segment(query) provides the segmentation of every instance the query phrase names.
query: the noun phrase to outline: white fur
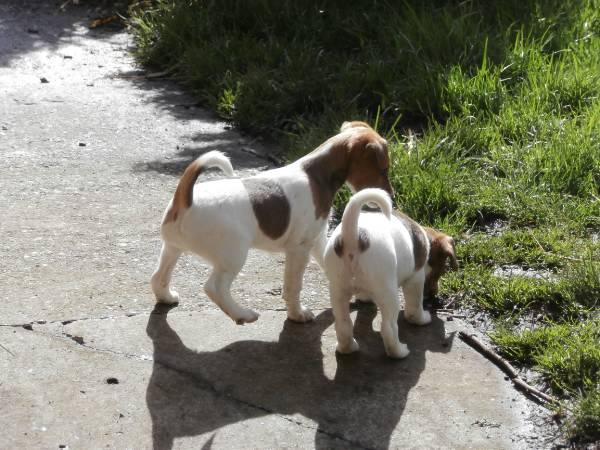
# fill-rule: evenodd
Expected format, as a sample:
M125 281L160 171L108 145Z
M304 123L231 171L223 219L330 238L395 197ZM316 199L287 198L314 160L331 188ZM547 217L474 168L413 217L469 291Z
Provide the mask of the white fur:
M376 303L382 315L381 333L386 352L391 358L405 358L409 353L407 346L399 341L397 324L400 308L397 289L402 286L405 300L405 318L410 322L420 325L428 324L431 320L430 312L423 310L423 292L427 263L416 272L413 251L413 244L409 231L399 219L390 215L392 204L385 190L371 188L362 190L351 198L344 212L341 224L334 230L325 247L323 266L330 283L330 297L334 315L337 338L337 351L341 353L350 353L358 350L358 344L354 338L349 303L353 294L366 295ZM366 230L369 240L369 247L361 253L358 246L358 228ZM368 202L375 202L384 212L361 212L362 206ZM342 258L337 255L334 248L336 239L341 235L343 250Z
M234 171L230 161L228 157L224 153L215 150L206 153L197 158L197 161L207 168L211 168L215 167L218 168L225 173L226 176L230 177L234 177Z
M183 251L192 251L212 264L214 270L205 285L205 292L222 310L238 324L249 323L258 319L259 314L253 310L239 306L230 294L231 284L244 265L249 248L255 248L275 252L285 252L286 257L283 296L287 306L288 318L302 323L315 318L310 310L300 304L299 296L302 285L303 274L310 257L310 252L316 239L325 237L327 218L317 219L308 177L298 162L288 166L268 171L253 177L257 179L265 178L276 182L282 187L290 205L290 224L282 236L274 240L263 234L255 217L247 192L240 179L224 179L195 184L192 206L176 220L164 223L161 229L163 244L158 266L152 277L151 283L158 303L178 303L179 295L169 288L172 273L178 258ZM230 162L221 154L211 152L201 157L204 163L219 167L228 174L232 174ZM316 259L320 260L320 255L315 254ZM170 203L165 214L169 211Z

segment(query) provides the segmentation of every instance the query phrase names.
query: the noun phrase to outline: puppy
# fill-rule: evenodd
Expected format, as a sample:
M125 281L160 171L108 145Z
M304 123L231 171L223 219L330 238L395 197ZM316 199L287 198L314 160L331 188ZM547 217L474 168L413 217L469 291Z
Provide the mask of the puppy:
M367 187L378 187L392 194L388 176L389 159L386 141L364 122L345 122L338 134L329 139L311 153L287 166L263 172L255 176L242 179L223 179L194 185L201 172L209 167L220 167L228 176L233 173L229 160L220 152L211 152L202 156L187 167L164 214L161 229L163 244L158 266L151 279L151 286L158 302L177 303L180 296L170 288L171 276L177 260L183 251L191 251L209 262L213 269L204 289L210 299L238 324L254 322L260 316L256 312L238 305L230 293L231 284L244 265L250 247L286 254L283 293L289 319L300 322L312 321L313 313L300 304L299 295L305 268L315 241L326 236L327 220L335 193L346 182L355 192ZM321 254L314 254L319 263Z
M405 317L407 321L419 325L425 325L431 322L430 312L423 310L423 293L425 288L431 295L437 293L438 280L445 271L446 260L450 259L452 267L457 268L453 238L429 228L422 227L404 214L392 214L392 203L387 193L379 189L365 189L352 196L347 205L340 224L334 231L326 244L324 252L324 269L330 282L330 298L334 316L337 339L337 352L350 353L358 350L358 344L354 338L349 306L352 295L360 293L374 300L382 315L381 333L387 355L393 358L405 358L409 353L407 346L399 341L397 324L400 308L397 289L402 286L405 300ZM361 212L362 206L370 202L377 204L383 212Z

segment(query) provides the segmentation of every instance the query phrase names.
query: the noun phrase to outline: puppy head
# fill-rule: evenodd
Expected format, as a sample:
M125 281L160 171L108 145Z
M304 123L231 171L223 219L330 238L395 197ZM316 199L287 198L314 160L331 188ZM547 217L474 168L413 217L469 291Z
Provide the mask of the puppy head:
M424 290L424 297L433 297L437 295L438 291L438 283L441 276L448 271L448 264L451 270L458 270L458 263L455 252L455 244L453 238L443 233L437 231L430 228L424 227L430 243L430 249L426 269L426 276Z
M354 193L368 187L374 187L382 189L389 193L392 198L394 194L388 177L388 173L390 162L387 141L364 122L345 122L342 126L342 132L351 134L347 141L347 146L349 162L346 180Z

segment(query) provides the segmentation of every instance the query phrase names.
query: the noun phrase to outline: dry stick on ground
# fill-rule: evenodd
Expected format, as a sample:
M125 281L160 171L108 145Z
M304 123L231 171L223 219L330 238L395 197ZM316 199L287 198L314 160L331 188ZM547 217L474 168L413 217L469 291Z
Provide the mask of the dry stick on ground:
M509 376L515 387L520 389L541 399L547 403L558 404L558 401L554 398L542 392L526 383L523 379L519 377L517 370L507 361L485 345L474 336L468 334L462 331L459 332L459 337L469 345L477 350L493 362L505 372Z

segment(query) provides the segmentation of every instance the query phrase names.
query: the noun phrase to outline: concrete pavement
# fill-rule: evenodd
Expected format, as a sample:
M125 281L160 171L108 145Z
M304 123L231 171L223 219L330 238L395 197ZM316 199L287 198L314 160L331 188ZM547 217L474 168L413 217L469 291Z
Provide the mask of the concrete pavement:
M307 271L302 301L319 315L314 323L299 325L286 321L280 296L284 257L252 252L233 293L262 315L257 323L241 327L233 324L206 298L201 288L210 268L190 255L180 260L173 280L183 302L172 310L154 308L148 281L159 253L159 219L184 167L198 155L216 148L228 152L239 175L248 175L272 166L262 155L271 150L236 132L196 105L196 101L173 82L148 80L131 59L132 39L121 29L88 29L88 22L102 13L87 4L61 11L60 2L14 1L0 3L0 232L2 236L0 247L0 448L136 448L246 449L265 448L547 448L544 431L531 421L546 414L515 391L496 368L454 337L456 332L470 327L460 320L449 322L437 317L430 326L420 328L400 323L400 334L413 352L405 361L390 361L384 356L376 311L367 304L353 313L360 354L337 357L326 283L314 262Z

